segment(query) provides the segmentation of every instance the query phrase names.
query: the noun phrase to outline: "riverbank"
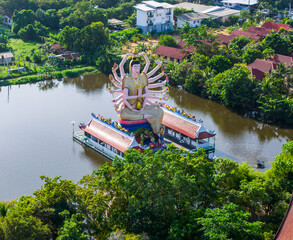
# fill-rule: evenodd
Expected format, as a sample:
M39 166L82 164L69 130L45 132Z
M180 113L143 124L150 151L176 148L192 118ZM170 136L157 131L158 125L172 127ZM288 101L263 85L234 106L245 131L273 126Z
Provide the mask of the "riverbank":
M91 67L75 68L61 71L57 71L48 73L40 74L35 74L21 77L4 80L0 80L0 86L5 86L22 84L38 82L40 81L54 79L61 79L65 77L69 78L76 77L77 77L83 74L88 74L99 73L99 71L97 67L89 66Z

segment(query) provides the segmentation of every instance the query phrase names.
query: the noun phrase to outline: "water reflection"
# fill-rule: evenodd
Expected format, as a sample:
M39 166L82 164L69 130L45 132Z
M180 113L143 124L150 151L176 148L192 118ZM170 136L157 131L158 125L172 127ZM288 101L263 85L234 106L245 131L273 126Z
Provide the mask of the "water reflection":
M74 78L68 78L64 80L64 85L68 85L68 84L76 86L78 88L82 89L86 92L90 92L103 89L106 84L107 86L108 80L108 78L103 74L91 74L93 75L82 76Z
M59 84L60 83L56 80L47 80L45 81L39 82L37 83L39 90L44 91L46 91L50 89L57 88Z
M292 129L282 129L275 126L271 126L267 124L253 120L254 119L245 118L240 115L217 103L207 99L202 98L174 88L170 88L170 97L175 101L176 105L189 111L194 111L201 115L205 116L204 122L206 118L211 117L213 121L217 126L221 133L228 136L233 136L238 138L248 132L252 133L256 133L260 142L265 142L269 141L273 139L284 139L288 140L293 138Z

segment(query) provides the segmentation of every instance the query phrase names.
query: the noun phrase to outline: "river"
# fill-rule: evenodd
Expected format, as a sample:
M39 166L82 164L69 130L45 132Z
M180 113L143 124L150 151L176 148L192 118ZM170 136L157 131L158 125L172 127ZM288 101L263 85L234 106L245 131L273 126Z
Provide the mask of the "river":
M52 177L59 176L77 182L84 175L90 173L109 160L92 150L82 146L72 140L72 121L86 123L91 119L91 112L102 114L106 118L118 119L111 102L112 96L107 90L110 85L106 76L98 74L61 81L49 81L23 85L4 87L0 88L0 201L6 201L18 198L24 194L31 195L35 189L40 188L43 182L39 179L41 175ZM268 168L276 155L281 152L282 144L293 137L293 129L281 129L275 126L271 126L240 116L219 104L187 93L178 89L170 88L170 97L166 104L181 107L188 113L195 115L197 119L203 119L205 128L216 130L217 135L216 146L216 156L227 157L239 162L247 161L254 167L257 160L263 160Z

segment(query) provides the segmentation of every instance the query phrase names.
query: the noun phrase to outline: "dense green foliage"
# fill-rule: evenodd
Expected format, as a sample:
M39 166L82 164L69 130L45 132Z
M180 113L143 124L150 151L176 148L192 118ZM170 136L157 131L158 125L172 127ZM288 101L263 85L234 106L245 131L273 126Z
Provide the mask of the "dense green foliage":
M177 41L175 39L172 35L161 35L158 44L161 45L172 47L175 47L177 45Z
M270 59L277 53L287 55L291 53L293 46L293 31L289 31L282 29L278 32L271 32L262 41L256 42L250 38L242 36L233 38L228 45L219 45L213 29L206 26L202 26L188 31L182 30L181 38L191 45L195 47L195 53L191 56L189 61L185 61L176 64L172 63L167 64L166 71L170 78L169 84L174 85L181 85L189 92L213 99L244 114L254 117L260 120L273 123L282 122L292 124L293 120L293 103L291 89L293 85L292 67L280 64L280 66L268 73L262 81L257 81L251 75L251 71L247 69L245 65L239 63L250 64L257 58L262 59Z
M209 240L232 239L269 239L276 231L285 213L292 191L293 141L283 145L283 151L276 158L271 170L264 173L256 172L246 164L241 165L229 159L219 158L213 162L206 160L204 151L190 154L171 146L165 151L155 153L148 151L141 153L135 150L128 151L125 155L125 159L115 159L111 165L106 164L89 176L84 176L82 180L77 184L59 177L52 179L43 176L44 186L34 192L32 196L24 196L15 201L0 203L0 238L5 240L20 239L107 239L183 239L205 239Z

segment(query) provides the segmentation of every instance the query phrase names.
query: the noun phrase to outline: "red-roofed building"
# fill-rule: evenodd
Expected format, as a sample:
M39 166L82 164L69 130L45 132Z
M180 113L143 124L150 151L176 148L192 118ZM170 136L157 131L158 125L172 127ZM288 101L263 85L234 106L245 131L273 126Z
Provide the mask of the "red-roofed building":
M259 27L252 26L246 31L254 33L263 38L270 33L270 29Z
M104 150L108 149L110 155L110 151L117 150L123 153L132 147L136 148L139 146L134 137L120 131L116 129L110 125L99 120L93 119L86 125L84 125L80 126L80 130L81 129L85 132L85 136L89 137L89 141L97 147L101 146ZM106 143L106 149L104 148Z
M260 59L256 59L254 62L248 65L247 64L247 68L251 69L251 74L255 76L256 78L256 79L260 80L264 78L266 73L270 72L272 69L276 69L276 68L278 64L274 63L273 61Z
M162 123L165 129L164 137L165 137L178 144L188 149L192 149L203 148L208 152L213 152L215 149L214 144L210 142L210 138L213 138L216 134L215 132L211 132L205 129L202 122L198 122L193 119L190 119L176 112L163 108L164 112Z
M62 60L66 59L69 60L74 60L78 59L81 55L80 53L76 53L66 52L66 53L54 56L57 57Z
M12 26L13 22L12 18L13 16L13 14L6 14L1 18L3 18L3 22L4 24Z
M219 43L221 44L228 45L230 42L234 37L230 35L218 34L219 39Z
M282 223L279 228L276 235L273 239L274 240L292 240L293 238L293 202L293 196L292 194L291 200L289 204L289 206Z
M293 57L291 56L287 56L279 54L277 54L271 59L269 59L275 63L275 64L279 65L280 63L284 63L286 67L293 66Z
M193 54L195 50L195 47L191 45L190 44L187 48L186 46L187 42L183 41L180 41L176 46L177 49L184 50L190 54Z
M250 69L251 69L251 74L253 75L259 80L263 79L265 75L265 73L269 73L271 70L276 69L279 64L280 66L280 63L284 63L286 67L288 67L293 66L293 59L292 52L290 56L288 56L277 54L272 58L268 60L258 59L257 59L252 63L246 66Z
M153 53L159 56L166 57L167 59L167 61L175 61L175 62L179 61L179 62L183 60L186 56L188 54L184 53L181 53L182 49L175 48L161 45L161 46L158 47Z
M260 38L261 37L257 34L252 32L243 31L239 30L235 30L229 35L235 37L241 36L248 37L249 37L253 39L254 41L258 41Z
M290 25L286 24L277 23L273 22L265 22L261 27L266 29L278 31L281 29L279 28L286 28L284 29L288 30L292 29Z
M54 44L51 46L51 50L54 52L61 54L65 52L66 51L65 47L64 47L59 44Z

